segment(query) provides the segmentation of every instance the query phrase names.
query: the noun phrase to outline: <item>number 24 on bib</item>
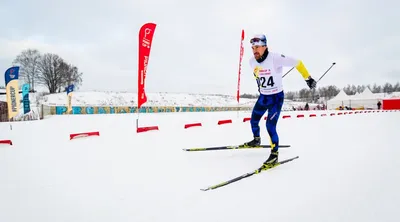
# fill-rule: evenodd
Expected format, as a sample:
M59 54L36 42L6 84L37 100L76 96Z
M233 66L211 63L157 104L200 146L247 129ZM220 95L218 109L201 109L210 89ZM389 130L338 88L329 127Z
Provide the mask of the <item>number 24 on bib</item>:
M260 77L259 80L259 84L261 88L273 87L275 85L274 81L273 76L269 76L271 77Z

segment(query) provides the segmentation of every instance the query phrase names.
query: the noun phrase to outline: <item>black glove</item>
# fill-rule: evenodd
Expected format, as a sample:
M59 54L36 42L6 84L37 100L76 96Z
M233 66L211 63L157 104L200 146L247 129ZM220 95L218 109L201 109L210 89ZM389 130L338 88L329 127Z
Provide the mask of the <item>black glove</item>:
M306 81L306 82L310 89L316 88L316 86L317 82L310 76Z

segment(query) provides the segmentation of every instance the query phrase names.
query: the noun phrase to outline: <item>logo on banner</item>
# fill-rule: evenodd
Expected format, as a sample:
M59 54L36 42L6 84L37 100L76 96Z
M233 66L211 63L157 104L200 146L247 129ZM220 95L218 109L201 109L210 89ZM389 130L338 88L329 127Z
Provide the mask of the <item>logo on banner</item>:
M143 47L145 47L150 48L151 46L151 39L150 41L147 37L148 34L149 36L152 30L150 28L146 28L144 32L144 36L142 42Z
M16 76L12 73L14 73L14 69L10 69L9 74L10 79L14 79L15 77Z

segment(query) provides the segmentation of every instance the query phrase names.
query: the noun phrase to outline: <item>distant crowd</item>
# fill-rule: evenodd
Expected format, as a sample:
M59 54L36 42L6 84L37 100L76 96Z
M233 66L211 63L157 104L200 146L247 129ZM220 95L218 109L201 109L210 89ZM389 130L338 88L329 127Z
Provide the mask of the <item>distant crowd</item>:
M340 106L336 109L341 110L356 110L356 108L354 108L347 106ZM380 110L382 105L381 101L378 101L376 105L377 105L377 109ZM364 109L364 107L361 108Z
M292 108L294 111L299 110L307 110L305 111L310 110L326 110L326 108L327 108L325 104L316 104L318 105L314 107L310 107L308 103L306 103L304 107L302 106L294 107L293 105Z

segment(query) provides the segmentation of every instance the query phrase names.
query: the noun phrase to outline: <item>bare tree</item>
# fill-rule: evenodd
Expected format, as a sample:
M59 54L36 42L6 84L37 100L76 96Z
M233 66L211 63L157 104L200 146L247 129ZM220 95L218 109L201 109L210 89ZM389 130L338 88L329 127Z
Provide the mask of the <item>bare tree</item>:
M382 88L383 92L386 93L390 93L394 92L394 88L392 84L388 83L385 83Z
M40 73L38 76L38 83L47 87L50 93L56 93L59 88L60 88L62 83L63 83L63 72L65 72L65 63L62 58L55 54L47 53L43 55L40 65Z
M312 91L308 90L310 89L304 88L300 90L299 93L299 97L302 98L307 99L311 99L312 97Z
M354 85L352 85L348 84L347 86L343 88L343 91L348 95L355 95L357 92L357 87Z
M352 85L351 88L351 95L355 95L357 92L357 87L354 85Z
M332 85L328 87L328 96L331 98L335 97L340 91L341 90L337 87L333 85Z
M366 88L368 86L362 85L358 85L357 87L357 91L358 93L362 93Z
M33 91L35 88L35 84L38 74L39 76L40 71L40 67L41 55L38 50L34 49L28 49L23 51L14 59L13 64L15 66L20 66L20 77L28 83L32 89Z
M395 92L399 92L400 90L400 84L398 81L393 87L393 91Z
M318 94L322 97L326 99L330 99L337 95L339 93L340 89L333 85L328 85L330 86L322 87L318 88Z
M78 68L77 67L70 64L66 64L65 70L63 82L59 91L63 90L69 85L74 83L75 89L79 87L79 86L82 82L82 77L83 73L79 72Z
M374 84L371 90L373 93L381 93L382 91L382 86L378 85L375 83Z
M295 99L295 92L289 92L285 93L285 95L286 99L293 100Z
M294 98L300 101L306 102L312 101L316 101L319 99L329 100L336 96L340 92L340 88L334 85L331 85L323 87L318 87L315 91L307 89L303 89L299 91L295 92L289 91L285 93L285 98L290 99ZM347 95L353 95L357 93L362 93L367 87L374 93L378 93L383 92L385 93L400 92L400 82L395 83L389 83L389 82L382 85L377 85L379 84L374 83L372 88L370 84L366 85L352 85L348 84L348 85L342 88Z
M61 57L55 54L49 53L45 53L42 57L40 64L40 73L37 79L39 84L45 85L48 89L50 93L54 93L63 91L65 87L70 84L74 84L77 88L82 82L82 73L79 72L77 67L71 65L66 63Z

